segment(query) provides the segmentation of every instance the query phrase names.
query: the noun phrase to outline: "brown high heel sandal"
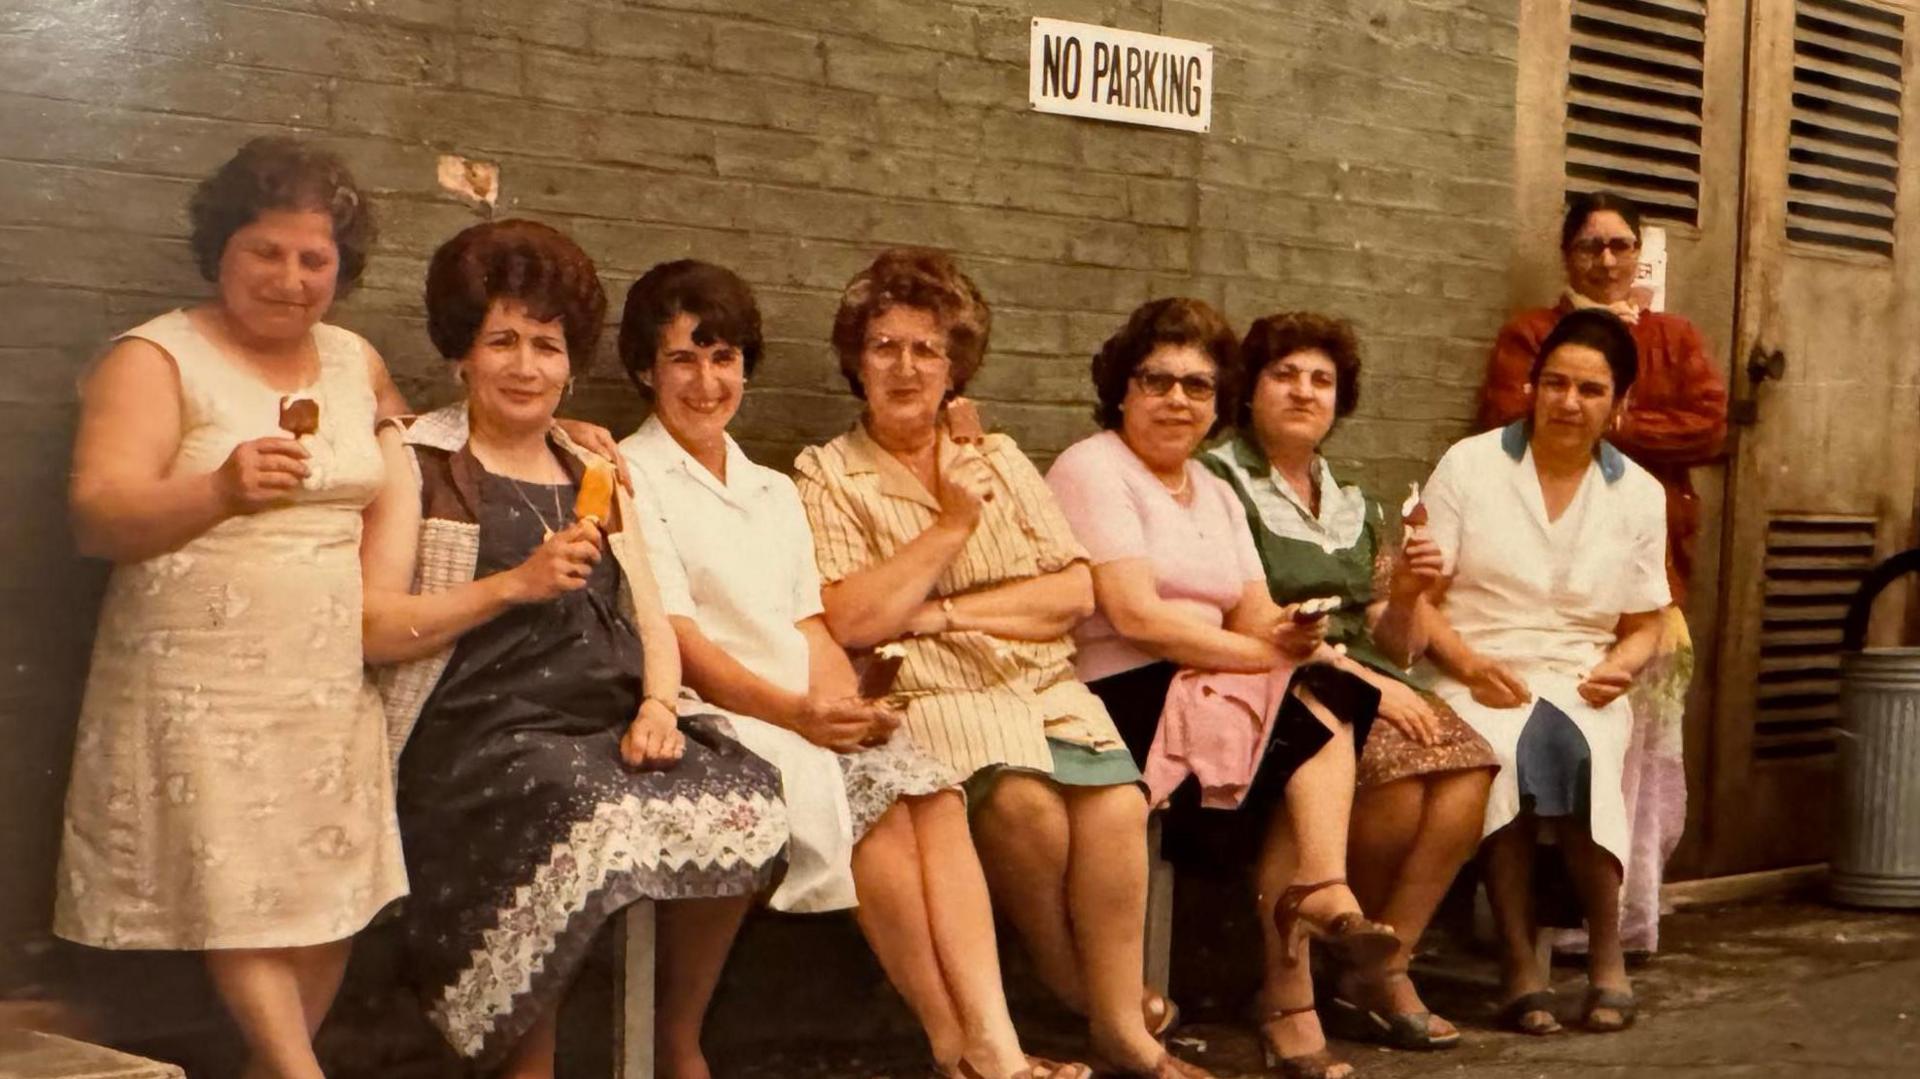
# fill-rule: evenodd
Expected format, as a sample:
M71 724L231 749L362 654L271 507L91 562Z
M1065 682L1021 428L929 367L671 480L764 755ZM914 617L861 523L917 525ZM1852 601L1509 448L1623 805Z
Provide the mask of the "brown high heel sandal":
M1384 962L1399 949L1399 940L1390 926L1371 921L1358 911L1343 912L1323 923L1301 913L1300 906L1311 895L1326 888L1346 884L1345 878L1336 878L1311 884L1290 886L1281 893L1274 909L1273 920L1281 939L1283 957L1290 963L1296 958L1295 932L1303 928L1308 937L1319 940L1346 966L1352 968L1367 967Z
M1336 1059L1326 1047L1308 1053L1289 1056L1282 1056L1273 1040L1266 1032L1267 1025L1296 1015L1314 1012L1316 1007L1311 1003L1299 1007L1270 1009L1258 1019L1265 1068L1271 1072L1277 1070L1284 1079L1350 1079L1356 1072L1350 1063Z

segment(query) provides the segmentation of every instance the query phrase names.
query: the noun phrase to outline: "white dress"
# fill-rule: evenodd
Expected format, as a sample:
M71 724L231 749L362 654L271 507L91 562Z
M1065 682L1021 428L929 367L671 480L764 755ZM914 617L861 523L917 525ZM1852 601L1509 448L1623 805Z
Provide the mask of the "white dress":
M319 430L306 438L313 475L287 505L223 521L171 552L113 568L99 620L68 797L54 929L61 937L99 947L157 949L271 948L319 944L349 937L406 889L381 701L363 674L361 629L360 514L384 480L364 341L350 331L322 324L312 330L320 361L320 378L305 392L320 403ZM126 333L164 348L178 369L183 437L170 473L205 474L219 467L239 442L279 434L279 394L203 337L186 314L176 310Z
M1494 709L1478 704L1464 684L1436 673L1434 690L1491 744L1501 764L1488 802L1482 834L1492 834L1528 807L1543 817L1587 814L1594 840L1625 864L1631 847L1621 779L1633 720L1626 696L1598 710L1584 703L1576 688L1615 642L1617 621L1624 614L1658 611L1671 601L1665 571L1665 506L1663 488L1643 469L1603 442L1575 497L1558 519L1549 522L1524 424L1463 439L1445 453L1423 492L1431 536L1444 553L1453 580L1439 608L1471 648L1510 666L1529 686L1537 700L1517 709Z
M636 483L636 505L666 613L694 620L713 643L760 677L789 692L806 693L811 677L810 646L797 624L823 612L811 530L792 480L753 462L728 438L725 483L691 458L657 419L651 418L620 444ZM780 769L789 818L788 872L769 902L776 909L801 913L840 909L857 905L851 870L852 847L899 797L927 794L959 784L959 774L918 750L901 734L878 747L843 755L813 744L791 730L700 702L688 710L726 714L740 743Z

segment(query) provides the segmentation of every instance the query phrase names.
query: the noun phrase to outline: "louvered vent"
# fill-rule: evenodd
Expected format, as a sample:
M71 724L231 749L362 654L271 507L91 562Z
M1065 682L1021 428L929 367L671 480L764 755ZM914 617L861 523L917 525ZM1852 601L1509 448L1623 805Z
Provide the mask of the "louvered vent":
M1819 245L1890 255L1893 247L1901 106L1903 18L1898 13L1854 0L1797 0L1795 30L1795 71L1792 104L1788 204L1788 238Z
M1701 134L1706 0L1573 0L1565 174L1569 195L1604 188L1630 196L1648 216L1697 224L1700 186Z
M1834 729L1839 720L1839 668L1844 620L1851 599L1875 563L1875 519L1870 517L1786 516L1774 518L1768 525L1754 751L1757 760L1824 755L1834 751Z

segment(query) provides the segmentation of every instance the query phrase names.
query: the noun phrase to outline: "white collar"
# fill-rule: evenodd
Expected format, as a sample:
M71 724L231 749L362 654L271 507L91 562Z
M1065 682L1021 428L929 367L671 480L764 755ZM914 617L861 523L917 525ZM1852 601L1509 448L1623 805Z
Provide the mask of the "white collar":
M633 448L643 460L650 457L667 471L676 470L682 471L720 498L737 505L765 491L778 474L751 461L730 434L724 435L726 446L725 466L727 478L724 482L683 447L664 426L656 414L648 418L629 439Z

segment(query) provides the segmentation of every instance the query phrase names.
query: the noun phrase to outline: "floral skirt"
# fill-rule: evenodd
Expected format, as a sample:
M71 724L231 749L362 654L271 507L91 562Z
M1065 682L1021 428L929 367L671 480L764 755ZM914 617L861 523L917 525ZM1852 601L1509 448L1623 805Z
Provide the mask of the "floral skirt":
M442 739L428 716L401 762L401 826L413 892L404 913L413 979L430 1019L454 1049L486 1070L498 1066L538 1018L556 1007L601 927L634 901L749 896L766 886L779 867L788 832L778 773L727 735L719 716L683 717L684 757L669 770L633 770L619 760L619 725L588 733L556 723L526 722L508 738ZM465 761L444 760L444 750L458 747Z
M1357 787L1363 790L1408 778L1485 768L1499 768L1499 761L1488 742L1461 718L1453 708L1435 694L1422 691L1421 696L1437 717L1438 737L1433 745L1423 745L1406 736L1389 722L1376 719L1368 733L1357 767Z

